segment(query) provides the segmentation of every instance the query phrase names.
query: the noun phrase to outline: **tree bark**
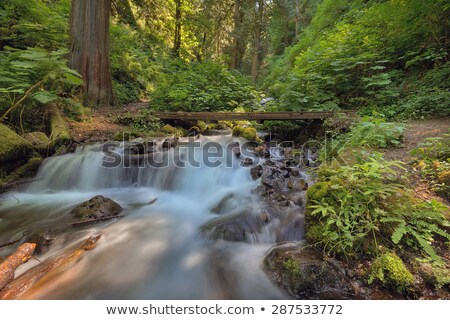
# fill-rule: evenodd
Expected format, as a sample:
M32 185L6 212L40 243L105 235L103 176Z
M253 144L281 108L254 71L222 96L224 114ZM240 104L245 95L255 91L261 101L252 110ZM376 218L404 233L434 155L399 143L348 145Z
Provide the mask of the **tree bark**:
M181 11L182 0L175 0L175 6L176 4L175 13L175 33L174 38L173 55L176 57L180 57L180 52L182 40L181 41L182 33L182 9Z
M264 0L257 0L257 15L255 31L255 38L252 67L252 75L253 81L257 82L256 81L258 76L261 48L261 39L262 27L264 12Z
M231 68L236 69L240 67L239 55L240 57L240 36L241 14L241 0L236 0L235 2L234 13L234 29L233 42L232 55Z
M111 0L72 0L71 13L71 55L70 66L82 75L84 82L85 103L90 107L114 105L114 98L112 88L112 80L110 68L109 53L109 19L111 7Z

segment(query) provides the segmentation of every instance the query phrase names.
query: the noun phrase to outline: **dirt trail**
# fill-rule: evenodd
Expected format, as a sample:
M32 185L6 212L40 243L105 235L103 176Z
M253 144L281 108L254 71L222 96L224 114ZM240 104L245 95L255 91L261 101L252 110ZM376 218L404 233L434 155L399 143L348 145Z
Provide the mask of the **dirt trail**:
M401 147L392 148L386 151L385 158L389 160L397 160L405 162L412 160L410 153L411 150L418 147L426 138L435 137L440 137L449 132L450 128L450 118L446 118L442 119L414 120L407 123L404 135L404 141Z
M445 118L443 119L416 120L408 122L404 135L404 141L401 147L391 148L385 152L385 158L389 160L398 160L407 163L414 158L410 155L410 151L419 146L426 138L435 137L441 137L450 131L450 118ZM415 195L422 200L430 200L435 199L447 204L450 212L450 203L437 195L432 191L427 180L425 179L417 172L410 170L410 179L411 185L415 191Z

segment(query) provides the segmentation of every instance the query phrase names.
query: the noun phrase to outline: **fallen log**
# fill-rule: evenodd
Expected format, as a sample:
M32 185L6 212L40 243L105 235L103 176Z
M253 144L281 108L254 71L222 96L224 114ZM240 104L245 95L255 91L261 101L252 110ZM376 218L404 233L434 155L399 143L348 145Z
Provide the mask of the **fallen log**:
M71 253L67 253L50 259L32 268L20 276L9 283L0 290L0 300L27 299L33 299L35 294L38 292L45 286L52 283L58 283L55 279L62 275L72 267L89 251L96 247L101 235L92 236L80 246Z
M31 257L35 249L36 244L32 243L25 243L20 246L17 250L3 261L0 265L0 289L4 288L9 283L14 279L15 270L23 263L27 262Z

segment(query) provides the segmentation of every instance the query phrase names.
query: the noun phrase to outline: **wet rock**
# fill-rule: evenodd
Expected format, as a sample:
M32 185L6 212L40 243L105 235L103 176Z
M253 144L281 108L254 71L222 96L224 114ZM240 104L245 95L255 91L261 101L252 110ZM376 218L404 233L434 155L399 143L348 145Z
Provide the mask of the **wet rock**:
M36 243L35 253L39 255L39 254L43 254L47 252L53 243L55 239L56 238L54 233L47 231L41 231L43 232L38 232L34 234L27 238L26 242L32 243Z
M262 165L258 165L258 166L251 168L250 173L251 173L251 177L255 180L256 180L261 177L264 171L264 169Z
M238 213L226 215L209 221L200 228L206 237L212 240L222 240L234 242L246 242L251 241L252 237L261 232L262 228L272 220L268 212L266 212L259 214L255 214L248 209Z
M246 158L241 162L242 166L248 167L252 165L253 165L254 162L253 159L249 158Z
M70 214L76 218L82 221L87 220L96 220L114 217L119 216L123 211L122 207L111 199L99 195L79 205L71 210Z
M301 243L290 243L273 248L266 256L264 260L264 267L270 278L279 286L285 290L294 297L300 299L346 299L355 297L355 293L353 287L349 278L343 274L331 263L325 259L321 253L312 248L306 247Z
M215 205L213 207L211 210L212 213L221 214L225 213L223 211L229 201L233 198L234 194L233 193L229 193L231 194L228 194Z
M163 142L162 147L162 148L168 150L166 149L176 148L180 140L178 139L180 138L168 138Z

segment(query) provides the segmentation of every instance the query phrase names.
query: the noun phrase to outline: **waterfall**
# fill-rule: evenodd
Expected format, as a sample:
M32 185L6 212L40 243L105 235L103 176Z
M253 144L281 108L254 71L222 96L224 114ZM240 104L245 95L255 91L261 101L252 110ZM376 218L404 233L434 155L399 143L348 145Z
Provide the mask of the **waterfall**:
M278 240L278 234L289 225L280 213L273 213L264 200L254 192L259 183L252 179L249 168L242 165L229 146L232 137L212 137L198 141L181 141L176 148L164 149L162 140L156 143L151 153L137 154L131 152L134 146L127 143L117 143L107 146L98 144L81 146L74 153L47 159L42 165L34 181L17 192L4 194L0 198L0 243L22 239L25 235L38 231L56 229L67 220L70 210L79 204L97 195L108 197L121 205L127 214L124 218L80 229L72 228L58 236L53 246L40 260L54 256L93 233L101 233L103 237L93 254L79 263L68 285L43 292L41 298L55 299L223 299L280 299L286 297L267 277L261 267L265 252ZM241 241L229 241L222 232L233 232L234 227L243 232ZM287 208L285 214L291 220L302 216L298 208ZM21 268L23 272L37 261ZM303 235L293 234L297 239Z

